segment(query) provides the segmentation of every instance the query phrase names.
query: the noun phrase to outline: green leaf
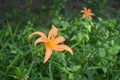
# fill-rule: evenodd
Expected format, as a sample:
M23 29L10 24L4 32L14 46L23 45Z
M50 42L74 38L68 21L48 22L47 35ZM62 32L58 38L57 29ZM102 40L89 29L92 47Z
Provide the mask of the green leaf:
M107 67L102 67L104 73L108 72L107 71Z
M75 65L77 66L73 66L72 71L78 71L81 67L81 65Z
M84 22L82 23L85 28L90 32L91 32L91 27L90 23L86 22Z
M10 51L10 53L15 54L17 54L17 50L14 50Z
M69 79L73 79L74 78L73 73L69 73L69 77L68 75Z
M105 52L106 52L104 48L99 48L99 57L105 57Z

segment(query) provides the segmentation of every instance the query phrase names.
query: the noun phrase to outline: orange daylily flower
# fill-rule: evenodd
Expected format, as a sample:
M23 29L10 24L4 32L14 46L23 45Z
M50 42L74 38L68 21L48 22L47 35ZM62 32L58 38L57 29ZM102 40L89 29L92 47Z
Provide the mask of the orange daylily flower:
M44 63L46 63L51 56L53 50L58 51L62 51L66 50L72 54L73 56L73 52L71 48L66 45L62 44L59 44L64 41L65 41L64 37L62 36L57 37L58 29L53 25L52 24L52 29L50 31L48 35L48 39L45 34L41 32L35 32L30 35L31 38L32 36L37 34L41 36L41 37L37 39L34 43L35 47L37 43L43 42L45 47L46 51L44 59Z
M80 11L83 13L82 19L84 19L85 17L89 17L87 18L92 19L93 14L91 13L91 9L87 9L86 7L82 7L85 9Z

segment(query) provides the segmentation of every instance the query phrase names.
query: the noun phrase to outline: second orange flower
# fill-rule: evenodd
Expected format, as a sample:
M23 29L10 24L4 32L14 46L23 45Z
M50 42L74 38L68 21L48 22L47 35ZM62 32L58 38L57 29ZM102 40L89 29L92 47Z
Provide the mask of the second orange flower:
M80 11L83 13L82 19L85 19L83 18L88 17L90 19L92 19L93 14L92 14L90 9L88 9L85 7L82 8L85 9Z

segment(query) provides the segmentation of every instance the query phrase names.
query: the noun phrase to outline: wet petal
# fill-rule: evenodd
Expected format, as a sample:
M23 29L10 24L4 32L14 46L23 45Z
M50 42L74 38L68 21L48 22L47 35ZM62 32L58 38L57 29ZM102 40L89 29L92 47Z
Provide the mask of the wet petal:
M61 36L56 38L55 39L53 43L57 45L58 44L66 40L63 38L65 37Z
M58 30L53 24L52 27L52 28L49 33L48 38L48 39L55 38L57 36Z
M54 50L61 51L67 50L69 52L73 55L73 52L71 48L66 45L57 45L54 49Z
M45 38L44 40L42 37L38 38L34 43L35 47L36 45L36 44L41 42L45 42Z
M46 63L51 56L52 52L53 51L49 48L46 48L46 51L44 59L44 63Z
M29 37L32 37L33 35L37 35L36 34L41 36L41 37L46 39L47 38L45 34L41 32L36 32L32 33Z

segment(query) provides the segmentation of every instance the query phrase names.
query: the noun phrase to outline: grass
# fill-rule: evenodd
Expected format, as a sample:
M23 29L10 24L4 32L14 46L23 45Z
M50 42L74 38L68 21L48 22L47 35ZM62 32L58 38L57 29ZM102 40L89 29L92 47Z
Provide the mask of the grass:
M85 19L81 19L82 14L77 15L77 13L76 12L74 16L71 16L75 13L69 12L65 14L66 16L62 15L62 16L58 14L45 24L40 25L42 24L36 22L36 21L40 20L36 17L40 15L36 15L34 19L30 16L24 20L18 19L14 17L6 17L4 21L3 17L0 22L0 79L3 80L120 80L120 68L119 70L120 64L120 31L119 16L118 12L115 13L112 11L115 14L110 14L110 13L106 11L105 13L109 15L104 15L104 17L98 16L102 11L101 11L97 13L97 12L93 13L96 14L93 18L93 20ZM54 24L59 30L58 36L59 35L63 35L67 41L63 42L73 49L74 55L72 56L66 51L61 52L57 51L54 51L51 58L49 59L47 63L43 63L44 58L45 50L42 43L38 44L35 48L34 43L34 42L38 36L37 36L33 38L28 38L30 34L36 31L40 31L45 33L46 35L49 32L51 24ZM23 14L15 13L17 15L23 18ZM12 24L12 18L15 19ZM104 14L104 9L103 12Z
M117 44L117 43L113 41L111 45L113 45L112 47L106 46L109 45L110 40L115 38L115 40L118 39L117 36L109 37L105 42L101 43L102 42L98 43L101 45L95 47L95 43L92 47L89 42L73 44L73 40L72 43L72 47L74 51L74 56L69 55L67 52L54 52L51 59L45 64L43 64L43 59L45 51L42 49L42 45L40 44L36 47L34 47L33 43L35 39L29 39L28 37L33 31L37 31L32 27L28 27L29 23L24 29L20 30L19 29L20 26L16 26L18 27L14 30L10 25L8 21L7 26L7 28L3 30L0 31L1 38L0 39L1 46L0 55L0 69L1 67L0 73L0 77L2 80L17 79L24 80L28 79L33 80L33 79L38 80L50 80L57 79L64 80L71 79L69 80L77 79L75 80L83 79L87 79L91 80L96 79L101 80L99 79L104 79L108 80L112 78L114 80L120 79L119 78L119 59L120 57L118 52L119 50L119 46L113 44ZM112 50L112 52L106 52L106 49L108 49L111 48ZM113 53L114 49L116 51L114 55ZM109 76L112 75L112 77ZM100 53L99 51L100 49Z

